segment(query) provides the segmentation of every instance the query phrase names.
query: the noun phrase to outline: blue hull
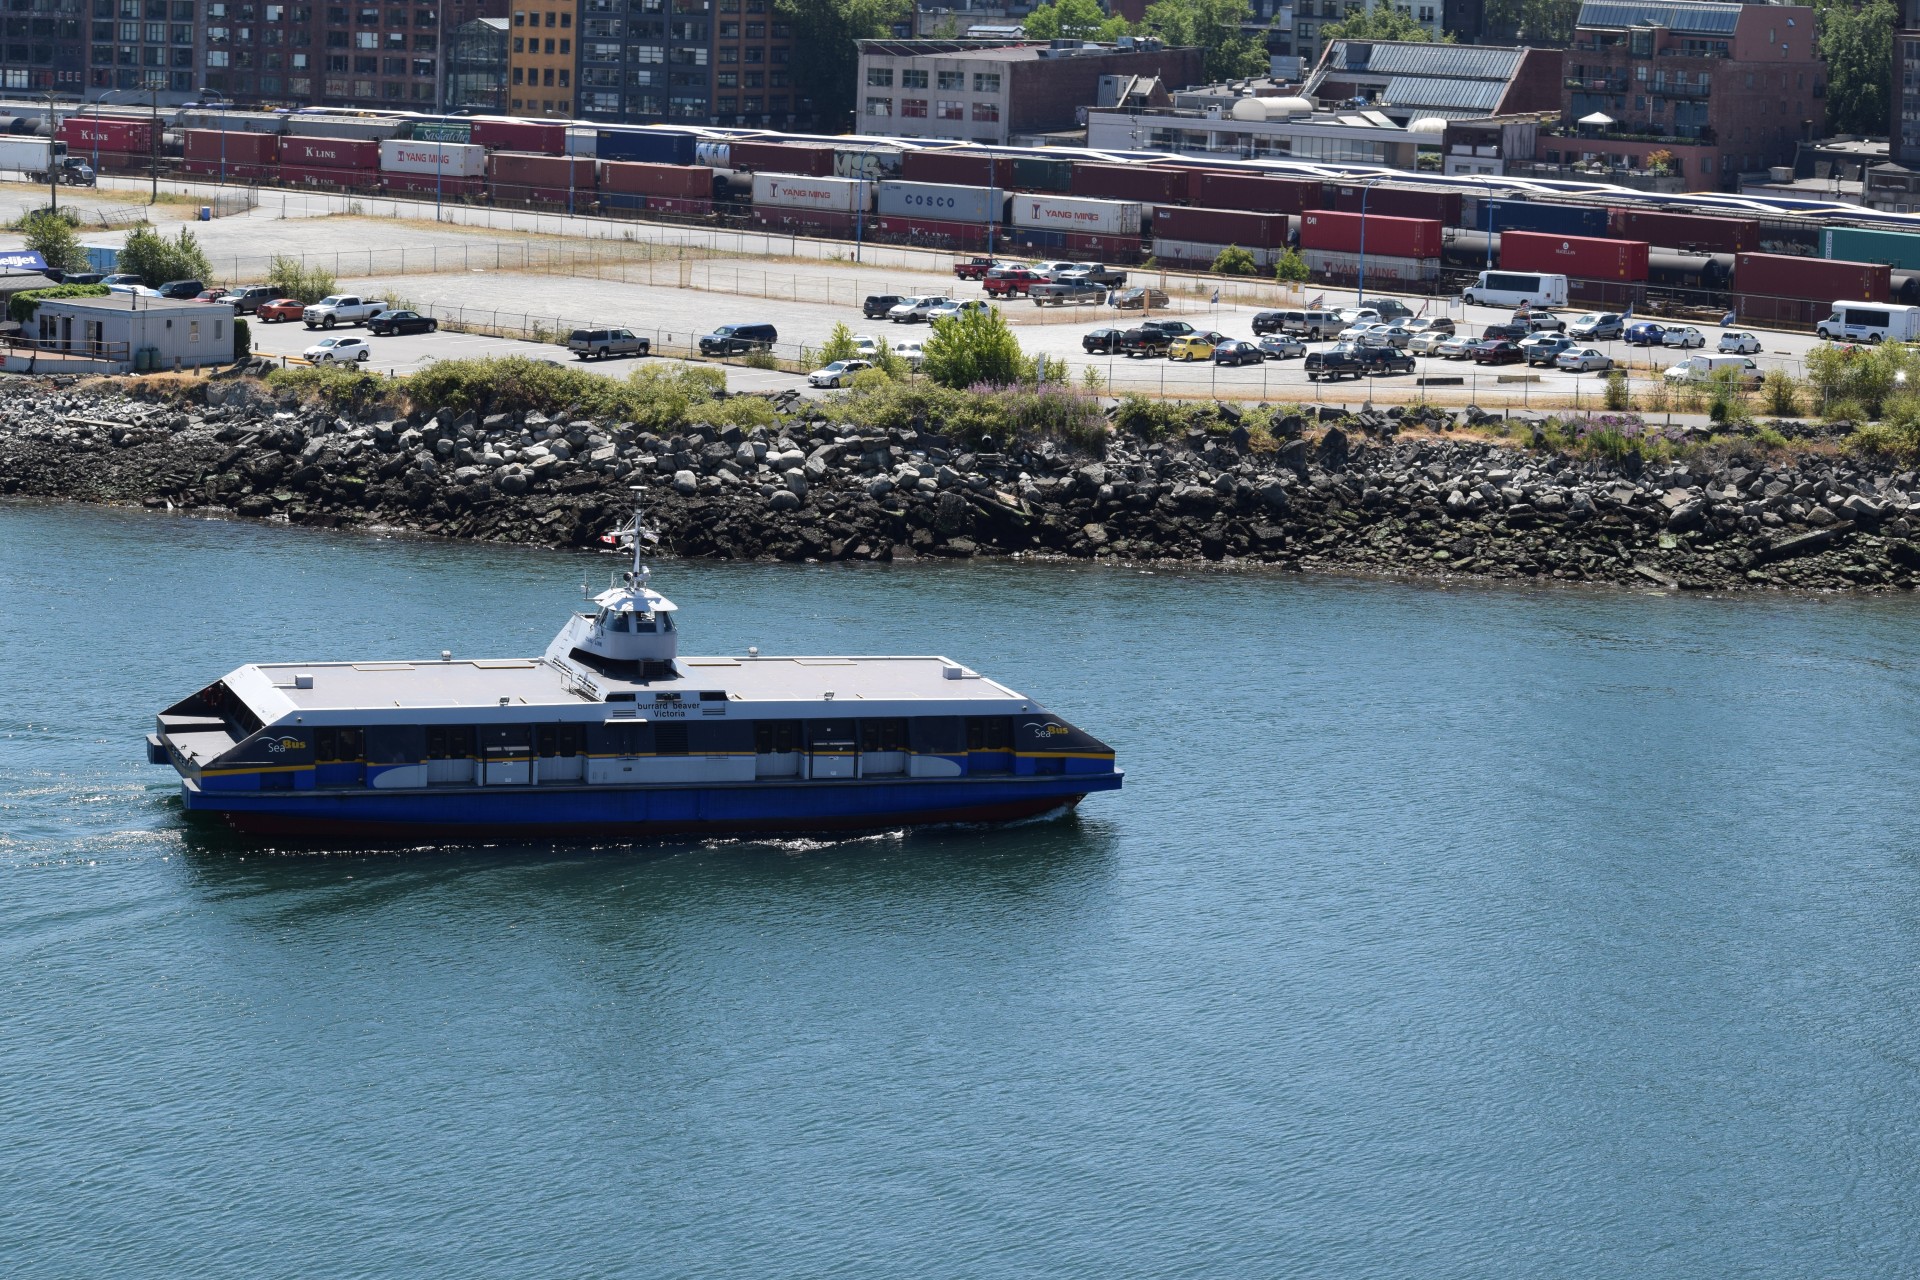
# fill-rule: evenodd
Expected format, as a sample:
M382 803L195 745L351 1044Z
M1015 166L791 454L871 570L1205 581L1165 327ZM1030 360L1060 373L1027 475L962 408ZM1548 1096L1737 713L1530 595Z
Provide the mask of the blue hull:
M1119 789L1124 775L1117 773L924 781L767 783L711 786L632 788L515 786L384 793L376 790L249 792L204 792L190 786L182 790L187 810L220 818L236 830L253 835L298 838L496 839L587 836L622 839L646 839L673 835L857 830L936 822L1007 821L1075 804L1089 792Z

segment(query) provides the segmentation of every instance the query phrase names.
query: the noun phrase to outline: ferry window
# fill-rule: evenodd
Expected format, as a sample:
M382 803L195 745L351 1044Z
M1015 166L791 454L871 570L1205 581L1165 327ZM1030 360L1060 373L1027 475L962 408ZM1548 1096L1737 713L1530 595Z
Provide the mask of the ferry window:
M684 756L688 754L688 726L684 724L661 724L654 726L655 754L662 756Z
M1003 751L1011 749L1011 736L1009 722L1005 717L974 717L967 720L967 746L969 751Z
M633 624L633 632L648 634L656 633L657 629L655 621L650 618L636 615Z
M865 752L894 752L907 750L907 722L903 719L871 719L861 721L861 750Z
M474 753L474 732L470 726L442 726L429 728L427 732L427 758L432 759L457 759L471 757Z
M760 721L755 724L756 752L760 754L783 753L796 751L799 738L799 724L792 721Z
M317 762L336 761L353 761L361 758L363 747L362 730L355 728L321 728L316 733L315 757Z
M536 754L543 757L558 757L567 758L579 755L582 748L582 731L580 726L567 725L541 727L537 732Z
M617 633L626 633L628 629L628 622L629 616L625 613L617 613L612 616L608 629Z

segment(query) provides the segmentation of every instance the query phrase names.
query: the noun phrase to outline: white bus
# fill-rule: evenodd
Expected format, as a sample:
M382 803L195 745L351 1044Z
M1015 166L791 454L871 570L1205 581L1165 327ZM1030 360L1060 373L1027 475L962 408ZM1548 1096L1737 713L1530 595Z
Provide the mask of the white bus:
M1876 343L1889 340L1904 342L1920 340L1920 307L1856 301L1836 301L1831 315L1816 325L1817 336L1825 340Z
M1476 284L1463 291L1463 299L1466 303L1503 307L1545 307L1564 306L1568 299L1568 278L1563 274L1538 274L1503 271L1484 271L1478 274Z

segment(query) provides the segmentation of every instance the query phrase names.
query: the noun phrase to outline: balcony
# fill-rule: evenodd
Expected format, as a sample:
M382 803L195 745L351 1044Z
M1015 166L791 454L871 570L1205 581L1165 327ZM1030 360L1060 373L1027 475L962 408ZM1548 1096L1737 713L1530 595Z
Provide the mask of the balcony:
M1706 84L1680 83L1662 83L1656 82L1646 91L1655 96L1689 99L1704 99L1710 97L1711 87Z

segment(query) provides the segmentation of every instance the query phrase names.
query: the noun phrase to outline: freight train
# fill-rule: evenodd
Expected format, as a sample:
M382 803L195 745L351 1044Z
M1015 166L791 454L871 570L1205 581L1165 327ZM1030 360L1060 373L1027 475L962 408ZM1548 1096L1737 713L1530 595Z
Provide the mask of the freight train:
M1887 214L1835 202L1703 193L1668 195L1569 181L1435 175L1362 166L1056 148L1034 149L880 137L831 137L695 127L638 126L323 109L268 113L192 107L156 114L80 112L59 122L58 137L104 172L169 172L302 189L405 195L606 216L698 221L810 235L907 243L960 251L1081 257L1205 268L1229 245L1247 251L1262 269L1293 248L1322 282L1361 280L1436 292L1487 266L1568 274L1576 301L1597 305L1730 307L1754 318L1797 324L1834 297L1920 302L1920 215ZM0 102L26 119L46 108Z

